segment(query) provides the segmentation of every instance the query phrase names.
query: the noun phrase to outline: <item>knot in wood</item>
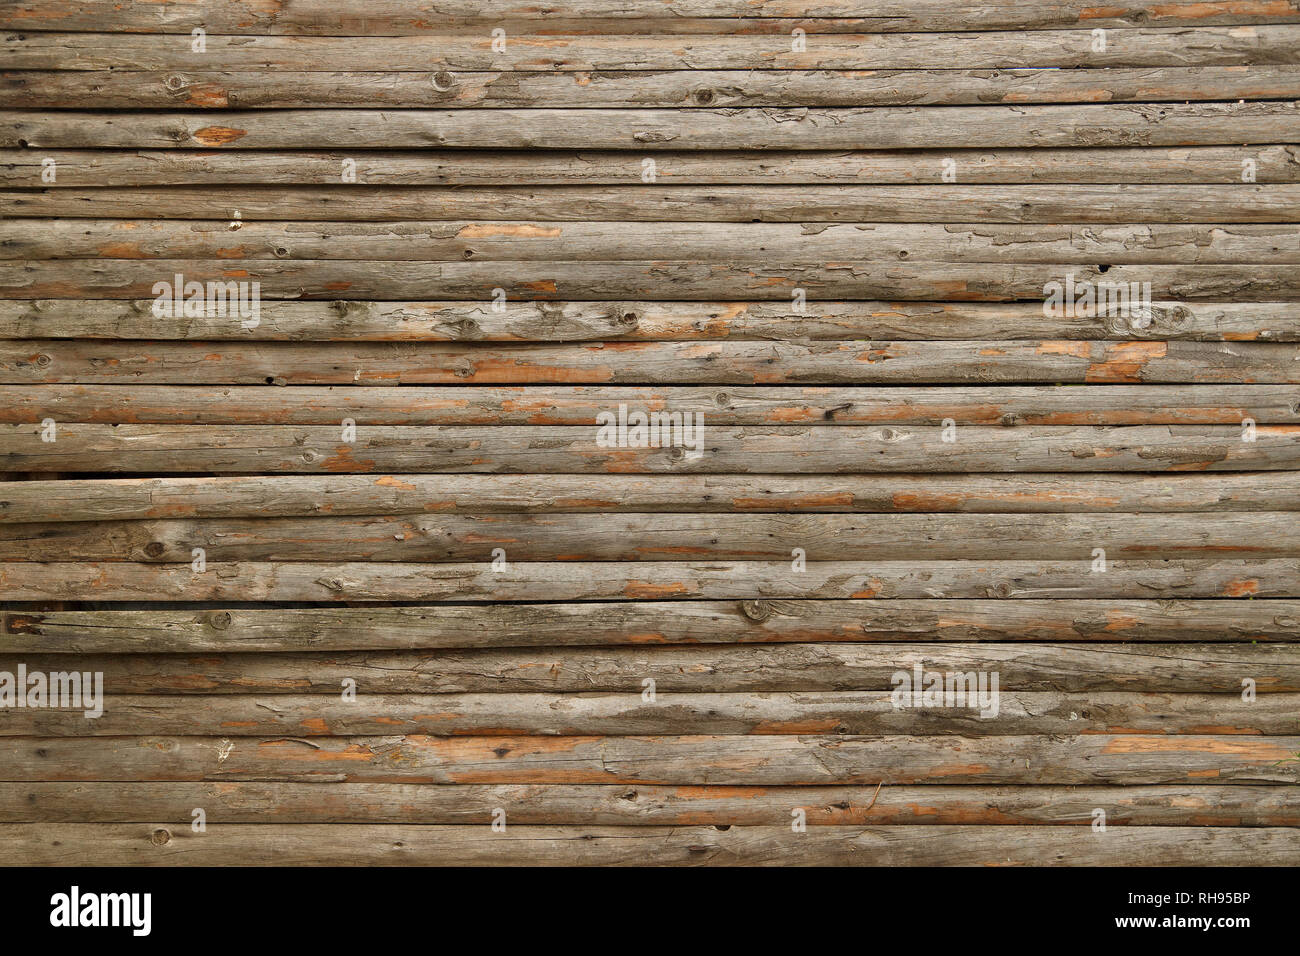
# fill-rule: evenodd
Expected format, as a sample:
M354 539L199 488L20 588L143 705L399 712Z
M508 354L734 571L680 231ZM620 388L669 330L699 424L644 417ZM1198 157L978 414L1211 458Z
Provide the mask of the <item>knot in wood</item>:
M752 621L761 622L770 618L773 612L771 605L767 602L763 600L746 600L741 602L741 608L743 615Z
M171 840L171 834L166 828L159 828L152 831L150 839L152 844L156 846L166 846Z
M476 320L467 317L451 325L457 337L476 338L481 335L481 328Z
M208 617L208 622L209 626L216 630L223 631L229 628L232 621L232 617L230 613L226 611L214 612Z

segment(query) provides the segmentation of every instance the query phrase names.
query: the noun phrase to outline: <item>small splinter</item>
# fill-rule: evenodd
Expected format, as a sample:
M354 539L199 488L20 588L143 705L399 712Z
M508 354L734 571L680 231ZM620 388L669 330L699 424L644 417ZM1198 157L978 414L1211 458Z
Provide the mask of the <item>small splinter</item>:
M877 799L883 784L883 780L879 782L871 800L864 810L864 812L870 811L874 805Z

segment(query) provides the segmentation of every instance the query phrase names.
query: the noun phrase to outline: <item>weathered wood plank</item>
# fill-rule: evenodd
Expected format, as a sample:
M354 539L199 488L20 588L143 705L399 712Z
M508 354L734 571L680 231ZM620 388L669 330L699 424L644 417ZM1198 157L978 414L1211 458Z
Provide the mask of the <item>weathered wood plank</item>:
M1024 383L1132 384L1159 383L1289 384L1300 382L1300 345L1295 343L1243 342L1024 340L1007 341L814 341L590 342L567 344L361 342L357 343L59 340L0 340L0 384L68 384L357 385L366 386L511 384L882 385ZM227 316L232 328L245 321L237 313Z
M789 562L794 549L803 549L811 560L881 561L905 554L917 561L1036 559L1091 562L1096 548L1104 548L1108 558L1175 559L1223 556L1259 558L1300 557L1300 524L1287 512L1250 513L1037 515L925 514L598 514L328 516L39 523L0 524L0 561L125 561L191 564L194 548L203 548L207 561L351 561L482 562L486 570L500 548L515 561L568 561L713 560Z
M655 261L670 250L674 259L729 263L760 254L766 263L822 261L984 263L1211 265L1254 263L1272 265L1300 263L1300 225L1158 224L1127 223L1101 227L1076 225L888 224L668 223L583 222L577 223L499 222L305 223L249 222L233 233L228 221L11 219L0 221L0 260L139 259L466 261ZM1293 311L1292 322L1300 331L1300 320ZM1163 270L1149 270L1154 282Z
M1091 826L1095 808L1105 808L1107 826L1294 827L1300 824L1300 788L1197 785L1100 787L988 786L864 786L752 787L680 787L541 784L490 785L348 784L223 782L209 783L0 783L0 823L192 822L192 809L204 807L211 821L218 824L389 823L488 825L495 807L507 808L510 825L556 825L580 819L587 826L789 826L792 809L804 809L808 826L882 825Z
M208 35L204 54L195 55L185 36L86 32L11 32L0 35L5 51L5 70L155 71L188 70L198 65L215 70L367 71L380 64L388 71L552 71L568 73L594 71L729 69L809 70L958 69L1014 69L1038 67L1135 67L1294 64L1300 59L1300 25L1271 23L1243 29L1229 26L1108 30L1105 49L1096 49L1090 30L1066 30L816 35L799 50L788 35L688 34L569 35L531 32L508 37L505 51L496 50L490 29L467 35L386 37L262 36Z
M1300 93L1300 67L1279 65L1086 69L900 70L701 70L592 72L578 75L552 72L392 72L220 71L187 69L183 72L63 71L58 72L15 70L0 73L0 108L81 109L88 107L124 109L248 109L435 108L658 108L851 107L893 105L960 105L1125 102L1174 102L1297 98Z
M822 264L803 258L796 262L777 260L758 267L737 259L724 262L693 260L592 262L588 261L499 261L453 262L346 260L167 260L100 259L0 261L0 296L137 298L157 288L160 275L184 275L187 281L236 285L232 280L258 283L260 294L273 298L492 298L498 286L517 298L655 298L714 299L731 296L788 300L800 291L809 297L888 298L931 300L942 298L987 301L1045 298L1049 284L1075 274L1076 282L1110 283L1128 303L1130 290L1150 290L1160 298L1300 299L1300 280L1294 267L1260 262L1249 265L1107 265L923 262L864 259Z
M624 164L621 186L439 188L413 186L397 189L371 185L297 186L245 186L219 190L203 187L48 188L0 191L0 208L7 217L223 219L294 221L513 220L581 221L842 222L1120 223L1138 221L1153 223L1292 223L1300 220L1300 183L1241 184L1241 158L1236 161L1236 174L1216 185L1127 184L1113 185L807 185L715 186L641 185L641 162ZM942 157L934 152L930 160L940 172Z
M802 16L823 29L837 29L836 20L844 20L864 32L931 31L961 29L1145 26L1164 27L1222 24L1290 23L1300 17L1291 6L1270 3L1213 5L1185 0L1098 8L1091 0L985 0L956 8L943 0L872 0L868 3L796 2L789 0L666 0L655 6L660 19L646 19L646 6L631 0L566 0L542 6L475 1L414 5L408 0L367 0L362 13L328 0L302 0L270 7L248 0L207 0L202 4L124 4L90 0L22 0L0 16L3 29L124 31L147 33L188 33L193 27L204 27L211 33L367 36L435 34L455 30L483 30L483 21L522 21L546 32L631 32L706 29L711 32L761 29L765 18L778 19L774 28L789 31L784 19Z
M274 781L514 784L518 783L711 785L910 784L935 781L945 784L1221 784L1227 782L1293 785L1300 779L1300 737L1124 735L962 737L957 735L865 737L841 736L430 737L424 735L295 739L184 737L71 738L49 737L0 737L0 777L7 781Z
M223 694L326 695L337 698L350 680L359 694L642 693L644 679L652 679L666 703L674 693L718 693L891 691L897 672L998 673L1000 691L1204 693L1240 696L1249 679L1260 694L1300 692L1300 645L1293 643L1250 644L1082 643L929 643L824 643L638 647L500 648L309 653L167 654L0 656L0 663L11 674L23 663L29 672L102 672L105 694ZM971 714L971 731L988 723Z
M584 476L452 475L381 475L170 477L41 480L7 483L0 495L0 522L61 522L174 518L447 513L751 512L820 513L1116 513L1300 511L1300 488L1287 472L1224 473L1212 475L1072 474L828 476L765 476L759 488L747 476L621 475Z
M1260 424L1250 442L1243 427L1174 425L1107 427L1019 426L1015 427L959 426L956 441L945 440L945 428L932 426L716 426L703 433L701 457L689 458L682 446L635 448L603 447L592 426L367 426L358 428L356 442L343 442L340 428L326 426L113 425L56 423L56 441L43 441L41 425L0 425L0 468L9 471L48 472L383 473L678 474L899 474L967 472L1293 471L1300 460L1300 426Z
M730 561L718 559L708 563L639 561L629 564L610 562L515 562L503 570L489 570L487 564L445 563L285 562L215 561L198 575L187 565L156 566L122 562L6 562L0 566L0 585L8 601L88 600L124 602L305 601L336 603L387 601L566 601L640 599L758 599L762 600L845 599L881 591L878 564L841 560L807 562L804 572L792 573L786 562ZM1247 632L1267 640L1259 628L1248 628L1239 609L1232 609L1230 622L1204 606L1206 636ZM923 588L916 580L897 585L898 594L987 593L964 578L949 588ZM1136 634L1148 638L1144 618L1107 618L1106 633L1118 639ZM1288 634L1297 620L1268 605L1260 610L1274 615L1272 637ZM1247 576L1226 587L1223 596L1251 596L1259 584ZM1179 616L1176 636L1203 636L1201 628ZM956 627L956 621L933 622L924 605L918 611L928 626ZM1076 630L1064 634L1092 633L1091 621L1070 620ZM1043 573L1059 573L1067 564L1062 558ZM33 627L31 615L19 614L24 628ZM932 572L947 571L941 563L929 562Z
M1282 385L1193 385L971 386L958 393L948 386L888 388L744 386L722 390L683 386L500 386L489 390L471 386L296 386L284 389L248 386L135 385L110 389L89 385L0 385L0 423L35 424L52 417L56 422L218 425L336 425L345 417L360 425L598 425L602 413L620 407L703 415L710 425L821 424L896 424L941 425L946 418L959 425L1058 425L1241 424L1247 417L1259 424L1300 424L1300 402L1294 387Z
M908 600L880 590L887 600L805 601L636 601L601 604L545 604L433 605L421 607L275 608L13 611L0 618L1 646L7 654L127 654L381 650L523 646L543 647L630 644L690 644L913 641L1230 642L1296 641L1300 618L1295 600L1209 601L1072 600L1064 593L1028 588L1001 593L991 587L988 600ZM1256 580L1245 579L1216 598L1271 593ZM1153 564L1144 569L1153 594L1164 596ZM1131 563L1117 562L1107 577L1131 575ZM50 670L66 670L67 664L51 658ZM993 561L988 569L995 576L1006 564ZM3 566L0 576L16 573L14 566ZM1049 600L1023 600L1025 593Z
M1109 338L1214 341L1300 341L1300 307L1291 302L1152 301L1149 308L1118 315L1076 304L1073 317L1032 302L985 303L813 300L801 314L788 304L772 302L716 302L610 301L598 302L506 301L499 312L485 301L403 302L265 300L261 302L258 325L249 329L223 315L186 316L184 322L152 313L153 299L130 300L0 299L0 339L50 338L169 339L304 341L663 341L707 339L914 340L1095 339Z
M1121 827L1103 839L1073 827L820 827L794 834L789 827L674 827L512 826L499 835L486 826L415 826L219 824L198 835L185 826L135 822L131 824L70 824L53 829L43 824L7 824L0 828L0 864L65 866L290 865L382 866L732 865L1027 866L1294 866L1300 858L1300 833L1291 828L1173 827Z
M731 297L790 301L801 290L808 298L888 298L930 300L951 299L980 301L1045 300L1052 283L1085 282L1114 290L1114 310L1141 316L1148 298L1235 298L1239 300L1300 300L1300 279L1294 266L1258 262L1248 265L1100 265L899 261L895 259L813 260L806 255L795 262L778 258L754 266L752 259L627 261L436 261L213 259L134 259L0 260L0 297L107 298L130 299L151 295L181 274L185 282L218 283L234 302L239 282L258 284L259 294L270 298L374 299L439 298L492 300L498 288L517 299L601 299L614 298L715 299ZM232 325L243 325L233 305L228 312Z
M254 164L240 151L29 150L0 148L0 185L11 188L52 188L279 184L288 186L340 184L344 159L354 161L358 184L414 186L449 185L497 186L639 184L644 170L639 157L620 151L381 150L260 152ZM667 151L654 154L657 178L673 184L887 184L944 183L943 158L953 158L960 181L966 184L1240 183L1246 158L1253 160L1258 184L1300 182L1300 146L1275 144L1242 149L1228 147L953 150L946 155L924 150L864 151ZM56 161L56 180L50 184L43 180L45 157ZM149 206L139 206L135 212L114 215L157 215Z
M1300 101L1267 102L848 108L743 109L531 109L375 110L360 109L199 112L121 112L0 110L0 146L32 148L196 148L273 149L367 148L382 143L386 148L611 149L650 151L665 149L914 149L919 142L932 149L967 148L1169 146L1268 144L1287 141L1300 117ZM1300 24L1289 41L1291 62L1300 59Z
M289 736L302 737L382 735L396 733L455 736L747 734L764 735L825 733L866 735L971 734L1006 735L1107 733L1283 735L1300 732L1300 694L1267 694L1248 703L1231 694L1202 694L1007 692L997 691L997 713L982 718L973 698L959 706L896 708L890 692L670 694L646 703L639 692L620 694L532 694L360 695L351 702L315 695L214 695L208 696L106 695L100 716L89 720L82 709L23 708L7 711L0 736L106 736L177 735L241 737Z

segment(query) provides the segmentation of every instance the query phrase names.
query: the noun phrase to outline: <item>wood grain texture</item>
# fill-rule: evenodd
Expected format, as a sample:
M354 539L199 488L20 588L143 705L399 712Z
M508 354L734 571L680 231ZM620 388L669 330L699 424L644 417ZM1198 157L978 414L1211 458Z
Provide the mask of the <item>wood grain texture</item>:
M950 387L736 386L724 390L689 386L608 386L524 385L487 389L471 386L299 386L269 389L262 386L133 385L112 390L93 385L0 385L0 423L37 424L51 416L56 422L121 424L292 425L336 425L348 417L359 425L599 425L602 415L625 404L630 409L703 415L707 425L848 424L943 425L946 419L960 425L1135 425L1168 424L1239 425L1248 418L1265 425L1300 424L1300 402L1290 385L1189 385L969 386L956 393Z
M329 0L304 0L270 6L253 0L209 0L202 5L124 5L94 0L22 0L0 15L0 28L30 30L86 30L152 33L189 33L193 27L205 27L209 32L242 35L404 36L437 33L452 26L480 32L485 20L519 20L553 33L577 24L589 32L630 32L647 19L645 6L629 0L566 0L542 6L465 0L413 3L409 0L369 0L361 11ZM1090 0L1036 0L1032 4L1008 0L984 0L957 8L943 0L877 0L848 4L834 0L813 3L776 0L666 0L655 7L661 18L648 18L652 32L679 30L697 20L715 20L708 30L741 17L744 30L760 28L766 18L779 21L775 29L789 31L783 19L805 16L827 30L843 19L871 32L1137 25L1167 27L1225 23L1258 24L1295 22L1300 16L1289 4L1233 4L1222 7L1189 0L1097 8Z
M497 309L482 300L401 302L262 300L255 327L204 311L179 322L153 313L154 298L125 301L97 299L0 299L0 339L183 339L261 341L541 341L548 342L743 340L914 340L1107 339L1174 341L1300 341L1300 306L1293 302L1152 301L1148 308L1124 311L1076 306L1074 316L1044 309L1041 302L986 303L818 300L795 312L793 304L757 301L729 302L634 301L561 302L548 300L506 301Z
M1177 601L1151 599L1158 566L1116 561L1107 575L1142 580L1144 599L1071 598L1066 590L994 585L968 599L902 598L876 578L867 581L881 597L844 600L666 600L662 595L638 594L638 599L608 603L539 603L431 604L423 606L349 607L13 611L0 618L3 651L10 654L178 654L207 652L378 651L520 647L548 647L887 642L1174 642L1247 643L1296 641L1300 618L1296 600L1278 600L1276 590L1238 579L1214 597L1258 597L1247 601L1198 600L1184 592ZM327 589L355 569L336 566L322 569ZM0 581L23 576L23 566L0 565ZM66 670L68 660L49 659L51 670ZM401 582L403 569L390 567L387 578ZM675 563L671 571L687 576L695 569ZM1202 570L1231 571L1232 561ZM592 574L595 569L578 565L576 572ZM92 566L87 574L113 572ZM68 573L55 563L51 574ZM994 562L995 572L1009 566Z
M893 785L879 789L869 786L742 787L738 786L674 787L641 785L487 784L426 785L393 783L257 783L243 782L0 783L0 823L134 823L160 821L189 826L193 807L203 807L223 824L406 824L410 823L488 826L494 807L507 808L510 825L564 825L565 820L582 819L592 826L764 826L789 828L792 808L804 809L808 826L1005 826L1025 828L1041 826L1090 826L1095 808L1105 807L1108 827L1295 827L1300 821L1300 793L1295 788L1205 784L1101 787Z
M9 824L0 828L0 865L20 862L26 865L166 866L185 865L240 866L276 865L387 866L723 865L1022 866L1293 866L1300 857L1300 837L1293 828L1171 827L1133 827L1118 829L1103 842L1071 827L892 827L888 828L820 827L796 835L784 827L568 827L509 827L503 836L484 826L216 825L200 836L186 827L155 822L130 824L71 824L58 828L58 840L45 825Z
M706 734L763 735L798 733L859 734L1053 734L1131 732L1170 734L1289 734L1300 730L1300 694L1270 694L1246 704L1238 695L1204 694L1000 692L996 718L983 719L972 706L907 709L896 708L889 692L671 694L646 703L640 694L517 694L361 695L349 702L312 696L107 696L102 716L90 720L77 710L27 709L8 714L0 735L81 736L188 735L232 737L296 736L307 737L403 733L454 736Z
M1113 312L1144 313L1149 298L1220 298L1235 296L1242 300L1300 300L1300 282L1292 265L1198 265L1084 266L1073 263L989 264L858 259L823 263L804 258L756 267L737 261L660 260L610 261L490 261L456 262L345 260L139 260L0 261L0 296L136 298L161 292L159 282L196 282L229 288L226 301L234 301L239 282L245 283L245 299L253 282L266 298L380 299L497 297L496 288L515 298L560 299L653 297L713 300L729 294L789 301L801 292L812 299L850 297L931 300L942 298L988 301L1047 299L1051 285L1072 281L1112 289ZM227 317L244 323L231 306Z
M229 222L17 219L0 222L0 259L165 259L459 261L571 260L600 262L658 260L669 248L676 259L728 262L757 251L774 262L845 260L876 262L1055 263L1126 265L1219 265L1249 263L1300 264L1300 226L1217 225L1009 226L970 224L750 224L581 222L556 225L535 222L247 223L232 234ZM1150 281L1164 273L1153 268ZM1110 280L1124 281L1118 271ZM964 270L951 268L954 278Z
M0 584L12 601L85 600L124 602L307 601L346 605L357 601L571 601L641 599L725 599L787 602L808 599L848 600L881 593L897 599L938 595L961 597L998 596L1001 589L1032 598L1044 593L1068 596L1171 594L1206 597L1248 597L1294 593L1284 562L1237 559L1240 578L1195 577L1208 568L1190 568L1187 577L1147 575L1156 562L1113 561L1106 580L1085 581L1066 558L1037 563L1037 573L1027 573L1027 562L915 562L911 565L847 560L812 560L796 575L786 562L713 560L706 561L521 561L497 572L480 563L317 561L215 561L198 574L188 565L154 565L121 561L0 563ZM1198 605L1187 614L1169 618L1178 625L1168 636L1226 640L1243 633L1263 640L1288 635L1296 620L1270 603L1258 609L1272 627L1242 609ZM1096 636L1095 615L1070 620L1053 633L1049 617L1014 618L1015 628L987 627L978 635L1020 640L1042 627L1051 635ZM801 608L802 634L833 635L832 625L852 619L853 610ZM1105 618L1104 634L1124 640L1162 632L1147 629L1148 610L1134 617L1120 611ZM967 622L966 615L933 621L924 605L900 605L899 613L915 613L920 626L955 628ZM691 616L689 610L670 609L655 634L678 625ZM875 631L869 620L852 622L848 633ZM18 614L14 621L48 620L47 616ZM330 641L327 635L315 634L312 645ZM1235 566L1230 560L1214 565L1221 570ZM583 643L578 636L560 643Z
M504 0L205 0L201 3L13 0L0 20L0 865L1296 865L1300 856L1300 248L1300 4L1286 0L1111 5L1059 0L745 0L556 0L541 7ZM159 284L180 277L227 291L255 282L258 312L154 310ZM1137 302L1046 308L1050 289L1067 280L1136 293ZM699 429L626 441L607 422L623 409ZM65 690L71 672L104 684L99 701L31 698L31 679ZM896 684L926 679L985 688L966 700L900 697Z
M1300 749L1300 736L1125 735L938 737L934 736L716 735L604 737L433 737L421 735L300 738L122 737L0 737L0 777L7 781L250 781L449 783L517 783L703 785L917 784L928 781L946 784L1001 785L1022 781L1027 759L1041 785L1249 784L1292 787L1300 775L1295 763L1284 763Z
M210 219L239 220L312 221L495 220L693 222L972 222L1001 224L1120 223L1292 223L1300 221L1300 184L1294 179L1278 183L1240 183L1243 157L1239 152L1233 175L1217 184L1122 183L1069 185L1009 184L873 185L852 184L676 186L673 182L641 185L642 155L616 169L617 186L575 185L525 187L485 186L470 189L408 186L396 189L366 184L311 186L241 186L218 190L194 187L35 188L0 190L0 209L9 217ZM942 157L931 153L934 182L942 175Z
M591 426L369 426L358 430L356 442L344 442L338 426L205 426L56 424L56 441L41 440L42 425L0 425L0 463L10 471L333 474L353 473L706 474L796 474L1037 473L1292 470L1300 457L1300 426L1261 424L1250 442L1242 426L959 426L957 441L946 440L943 426L717 426L704 432L706 454L690 459L682 445L639 448L604 447Z
M352 343L138 341L64 340L0 340L0 384L90 384L337 385L696 384L727 385L860 385L1069 383L1074 384L1295 384L1300 382L1300 343L1240 342L1015 340L1007 341L824 341L584 342L580 344ZM235 327L243 321L234 314L227 319Z
M0 185L13 189L164 186L339 185L345 159L352 159L359 185L419 186L624 185L639 183L644 170L640 158L623 151L550 149L533 151L472 150L398 151L373 147L346 151L258 151L256 164L240 151L43 149L39 155L25 148L0 148ZM943 158L953 158L960 182L968 184L1227 184L1241 183L1244 159L1254 160L1257 183L1300 183L1300 146L1277 143L1249 147L1130 147L1039 150L1031 148L986 150L957 148L942 156L925 149L817 151L655 151L656 175L663 184L944 184ZM200 190L185 192L197 210L219 208ZM157 209L142 205L133 211L109 213L122 217L157 216ZM53 183L42 180L44 158L55 160L57 175ZM255 192L224 190L245 200ZM386 196L371 189L366 195L373 201ZM1203 216L1188 221L1215 221ZM3 201L17 202L11 193Z
M656 694L691 693L734 693L893 690L898 672L929 671L998 676L998 691L1206 693L1241 696L1244 679L1253 680L1258 694L1293 694L1300 689L1300 647L1290 643L1189 645L1161 643L1109 644L1095 641L1045 644L931 643L828 643L707 646L532 648L286 653L84 655L75 659L80 669L102 674L106 694L230 694L329 695L338 700L348 679L364 694L641 693L645 679L654 680ZM69 656L25 657L28 671L57 672L68 668ZM980 727L979 706L965 709L967 730ZM19 659L0 654L8 672L15 673ZM823 735L826 730L812 726L799 731Z
M1059 30L817 35L798 50L788 36L735 33L691 34L527 34L508 36L504 51L494 49L491 25L475 34L385 37L271 36L210 35L201 59L174 35L29 31L3 34L6 69L140 72L193 69L197 65L224 70L366 71L381 63L389 71L548 71L563 72L702 69L845 70L952 68L977 69L1072 67L1078 68L1296 64L1300 24L1262 24L1246 29L1227 26L1195 26L1178 29L1120 28L1109 30L1105 49L1095 49L1090 30Z
M406 475L159 477L40 480L7 483L0 495L0 522L13 523L229 517L449 513L615 513L619 512L736 513L773 512L796 513L1144 513L1300 511L1300 489L1286 472L1224 472L1213 474L1076 474L764 476L761 489L742 475L599 475Z
M841 561L888 561L905 550L912 560L1046 560L1090 562L1094 548L1104 547L1109 558L1159 560L1220 557L1300 558L1300 527L1287 512L1237 514L945 515L722 514L422 515L233 519L171 519L0 525L0 561L134 561L190 564L193 548L202 548L210 561L491 561L500 547L510 560L542 562L672 560L785 561L797 547L814 559Z
M116 109L337 109L382 106L397 108L656 108L849 107L895 105L967 105L1294 99L1300 92L1300 68L1293 65L1173 66L1079 70L1037 69L929 70L749 70L597 71L577 75L551 72L469 71L399 72L223 71L188 68L183 72L64 71L56 73L12 70L0 74L0 108L77 109L89 102Z

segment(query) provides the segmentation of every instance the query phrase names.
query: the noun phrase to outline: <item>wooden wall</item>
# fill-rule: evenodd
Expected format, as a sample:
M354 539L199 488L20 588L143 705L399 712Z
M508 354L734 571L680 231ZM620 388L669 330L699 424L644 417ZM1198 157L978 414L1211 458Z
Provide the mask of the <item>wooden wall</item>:
M555 0L542 7L489 0L207 0L197 3L13 0L0 7L0 585L0 671L102 671L108 699L98 720L73 709L0 709L0 863L1293 864L1300 862L1300 12L1296 3L871 0ZM914 669L998 674L1001 712L893 706L894 674ZM704 415L703 452L602 445L597 417L620 408ZM154 314L155 282L260 282L259 317ZM1150 283L1153 308L1119 315L1044 313L1046 283Z

